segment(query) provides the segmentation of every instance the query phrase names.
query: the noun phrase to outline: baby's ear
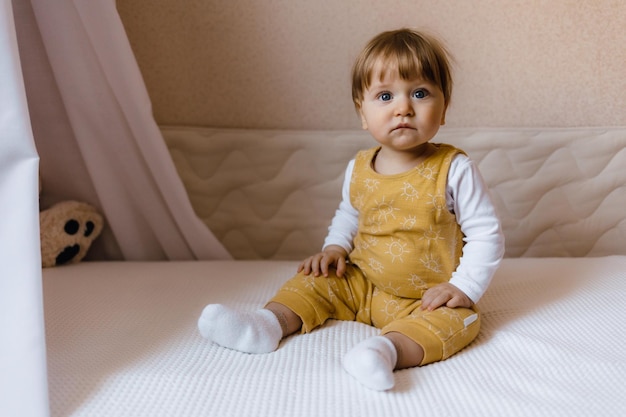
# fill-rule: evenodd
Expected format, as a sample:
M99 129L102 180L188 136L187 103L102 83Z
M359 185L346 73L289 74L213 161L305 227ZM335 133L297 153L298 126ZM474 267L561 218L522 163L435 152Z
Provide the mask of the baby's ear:
M361 119L362 129L364 130L368 130L368 127L366 119L361 109L359 107L358 112Z
M445 120L447 109L447 104L443 111L441 118L440 124L441 126L445 125L446 121Z

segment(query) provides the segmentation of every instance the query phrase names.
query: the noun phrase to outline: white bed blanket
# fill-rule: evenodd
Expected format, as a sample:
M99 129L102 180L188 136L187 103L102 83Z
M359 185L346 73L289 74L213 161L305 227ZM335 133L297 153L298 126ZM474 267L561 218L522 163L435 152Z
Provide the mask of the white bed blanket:
M289 261L226 261L141 263L87 263L44 270L44 291L52 416L124 417L161 416L199 417L286 416L432 416L620 416L626 414L626 347L626 256L589 258L505 259L480 305L484 315L482 333L472 345L447 361L396 372L396 386L391 392L370 392L342 371L340 361L347 349L377 330L357 323L332 321L310 334L288 337L273 354L249 355L221 348L201 338L196 329L196 320L204 304L218 302L246 309L259 308L292 273L297 263Z

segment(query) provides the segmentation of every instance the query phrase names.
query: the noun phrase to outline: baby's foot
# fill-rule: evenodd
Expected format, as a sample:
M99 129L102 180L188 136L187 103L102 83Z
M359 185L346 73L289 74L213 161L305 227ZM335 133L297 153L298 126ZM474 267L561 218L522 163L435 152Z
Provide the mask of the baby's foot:
M395 367L397 359L397 354L396 349L391 340L383 336L377 336L365 340L354 347L343 357L343 366L345 370L362 384L368 388L379 391L388 390L394 386L394 378L393 371Z
M279 321L271 311L264 309L251 312L234 310L219 304L209 304L204 309L198 321L198 327L202 336L224 347L247 353L267 353L276 350L282 337L282 331Z

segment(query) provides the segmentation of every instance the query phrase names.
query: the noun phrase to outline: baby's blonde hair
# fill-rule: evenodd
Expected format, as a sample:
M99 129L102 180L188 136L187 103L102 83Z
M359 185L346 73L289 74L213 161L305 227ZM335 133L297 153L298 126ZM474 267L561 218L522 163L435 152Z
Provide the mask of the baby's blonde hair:
M355 106L359 109L363 99L364 92L370 85L375 71L379 71L378 76L382 79L390 72L395 71L404 80L420 77L438 86L443 93L446 106L449 104L453 85L449 54L443 45L436 39L418 31L410 29L400 29L381 33L373 38L362 51L355 61L352 72L352 95ZM383 71L380 70L382 64Z

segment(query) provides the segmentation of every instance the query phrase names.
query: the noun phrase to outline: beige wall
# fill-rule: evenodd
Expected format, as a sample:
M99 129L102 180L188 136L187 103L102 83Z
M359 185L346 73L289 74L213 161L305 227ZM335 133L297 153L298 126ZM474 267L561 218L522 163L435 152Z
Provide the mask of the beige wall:
M626 125L626 0L439 0L117 0L118 7L153 101L155 115L159 123L233 127L318 129L359 127L350 99L349 71L353 58L366 41L380 31L405 26L421 28L442 37L456 58L456 85L448 118L448 126L584 126Z

